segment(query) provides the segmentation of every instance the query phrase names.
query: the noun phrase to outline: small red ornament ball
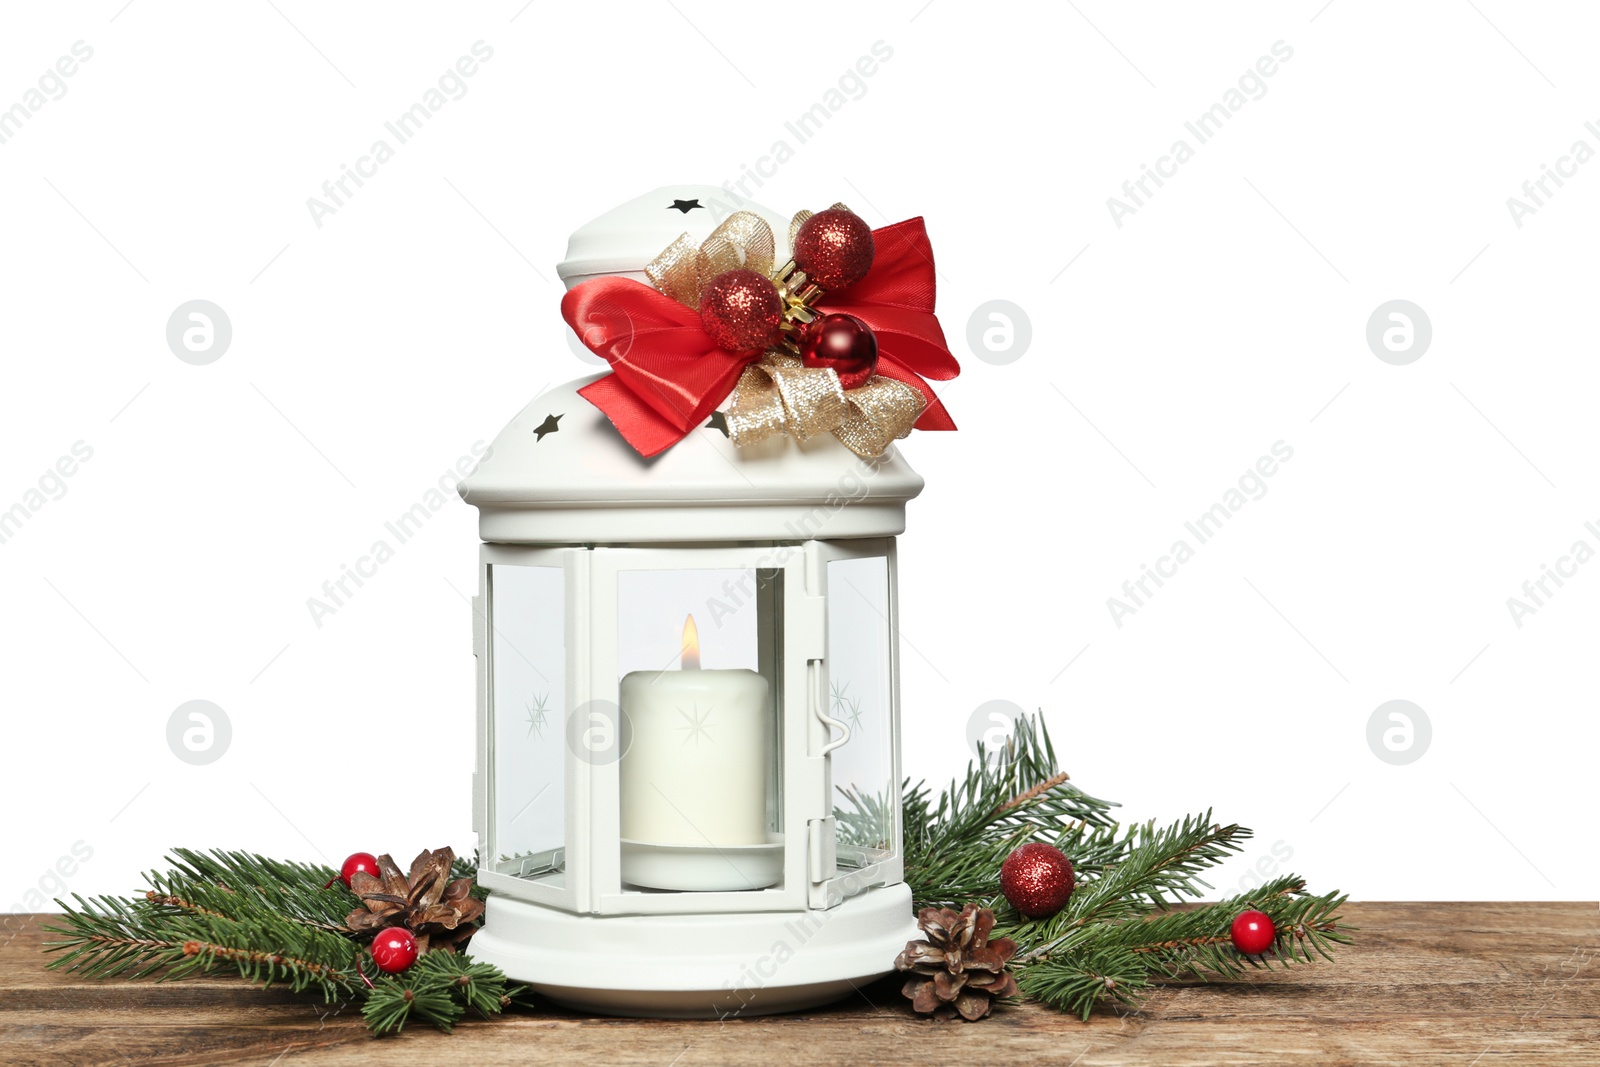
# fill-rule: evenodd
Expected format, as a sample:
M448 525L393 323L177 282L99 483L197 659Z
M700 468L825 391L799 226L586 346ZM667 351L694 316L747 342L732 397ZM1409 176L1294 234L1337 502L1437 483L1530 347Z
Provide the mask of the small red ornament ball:
M349 888L354 873L362 872L375 876L379 876L379 865L376 857L369 853L359 852L350 855L344 861L336 878ZM324 889L332 885L333 879L324 885Z
M875 248L871 229L866 222L852 212L841 209L829 209L812 215L796 232L793 254L794 261L811 281L829 291L845 288L861 280L872 266Z
M803 364L809 367L833 368L837 373L844 389L853 389L866 382L875 373L879 355L876 337L868 325L857 317L840 312L823 316L807 326L800 341L800 353Z
M1238 951L1247 955L1259 955L1267 951L1274 944L1276 933L1274 924L1270 917L1264 913L1256 910L1248 910L1237 916L1231 925L1231 935L1232 943Z
M418 947L414 935L403 927L390 927L379 932L372 943L371 952L375 963L380 970L389 974L399 973L409 968L418 958Z
M718 347L728 351L742 353L762 351L775 340L783 315L782 301L773 283L760 273L749 269L735 269L716 276L701 293L700 310L702 326Z
M1073 892L1075 882L1072 864L1061 851L1047 844L1035 842L1023 845L1011 853L1002 865L1000 872L1000 886L1005 897L1022 915L1035 919L1042 919L1054 914L1065 905Z

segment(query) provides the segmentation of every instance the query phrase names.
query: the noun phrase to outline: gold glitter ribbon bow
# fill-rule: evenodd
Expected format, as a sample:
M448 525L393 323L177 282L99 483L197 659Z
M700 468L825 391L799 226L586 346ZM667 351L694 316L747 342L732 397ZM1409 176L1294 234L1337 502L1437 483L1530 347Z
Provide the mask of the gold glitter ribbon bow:
M853 390L845 390L833 368L806 367L798 357L775 347L745 369L737 383L725 416L729 439L741 448L782 433L802 442L829 431L858 456L880 456L894 440L906 438L928 402L914 386L877 374ZM647 265L644 272L658 291L698 311L702 290L719 274L743 267L774 278L775 241L769 224L758 214L742 210L729 216L697 247L686 232ZM784 282L794 266L786 263L775 282L786 304L786 320L807 309ZM813 213L801 210L790 223L790 242L800 226Z
M917 389L894 379L875 375L856 389L844 390L834 369L805 367L799 358L783 353L769 352L742 373L726 416L729 438L740 447L786 432L800 442L829 431L860 457L879 457L893 441L907 437L927 402Z
M728 216L698 247L685 232L645 267L645 272L656 290L698 311L703 290L718 274L744 267L770 277L774 266L775 242L771 228L761 216L749 211L741 211Z

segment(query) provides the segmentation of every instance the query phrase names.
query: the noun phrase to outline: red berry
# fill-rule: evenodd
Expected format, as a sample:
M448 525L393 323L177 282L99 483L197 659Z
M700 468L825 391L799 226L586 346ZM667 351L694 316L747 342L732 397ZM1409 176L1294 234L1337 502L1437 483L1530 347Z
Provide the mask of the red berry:
M1075 881L1072 865L1061 851L1047 844L1035 842L1023 845L1011 853L1002 865L1000 872L1000 886L1007 900L1023 915L1035 919L1045 918L1059 911L1067 902L1073 892Z
M379 877L379 865L376 857L368 853L358 852L347 857L342 864L338 878L348 887L354 874L358 872L363 872Z
M854 389L866 382L875 373L879 356L877 339L869 326L857 317L842 313L824 315L805 328L800 344L801 361L808 367L831 368L835 370L844 389Z
M378 932L371 947L371 953L376 966L385 973L394 974L404 971L416 961L418 954L417 942L410 931L401 927L391 927Z
M1268 915L1256 910L1247 910L1236 917L1231 926L1231 939L1236 949L1247 955L1259 955L1271 948L1274 943L1276 934L1274 923Z

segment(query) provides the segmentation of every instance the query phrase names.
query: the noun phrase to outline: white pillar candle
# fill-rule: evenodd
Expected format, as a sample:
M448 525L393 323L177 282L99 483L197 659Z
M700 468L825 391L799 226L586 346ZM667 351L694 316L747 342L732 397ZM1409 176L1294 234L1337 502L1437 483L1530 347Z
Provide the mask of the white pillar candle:
M633 732L630 746L620 765L620 831L624 839L652 844L707 847L753 845L767 843L767 777L769 761L769 687L766 678L748 669L701 670L691 617L685 628L684 669L630 672L620 682L620 704Z

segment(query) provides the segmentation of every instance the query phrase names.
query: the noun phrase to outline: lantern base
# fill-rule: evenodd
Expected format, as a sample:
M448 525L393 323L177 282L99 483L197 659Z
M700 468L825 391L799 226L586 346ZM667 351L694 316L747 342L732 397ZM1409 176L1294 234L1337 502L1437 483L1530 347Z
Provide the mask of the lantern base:
M578 915L496 894L489 897L484 928L475 934L468 950L473 959L497 966L513 980L527 984L556 1003L575 1010L608 1015L665 1018L727 1018L798 1011L829 1003L890 972L895 956L917 935L909 888L903 883L865 891L828 910L731 914L602 916Z

